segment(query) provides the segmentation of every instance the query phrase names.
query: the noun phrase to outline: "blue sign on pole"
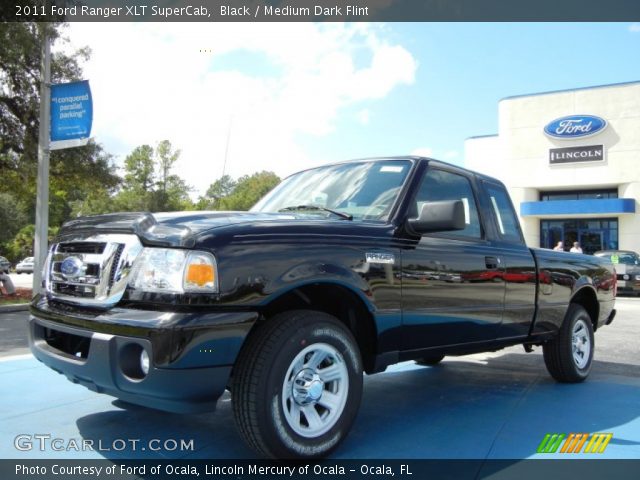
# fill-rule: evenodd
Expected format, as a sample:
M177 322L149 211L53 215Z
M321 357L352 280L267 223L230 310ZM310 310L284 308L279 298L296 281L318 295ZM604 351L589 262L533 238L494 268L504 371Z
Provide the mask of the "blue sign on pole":
M51 113L50 150L60 149L86 145L90 136L91 131L93 114L92 99L89 82L87 80L75 82L51 85Z

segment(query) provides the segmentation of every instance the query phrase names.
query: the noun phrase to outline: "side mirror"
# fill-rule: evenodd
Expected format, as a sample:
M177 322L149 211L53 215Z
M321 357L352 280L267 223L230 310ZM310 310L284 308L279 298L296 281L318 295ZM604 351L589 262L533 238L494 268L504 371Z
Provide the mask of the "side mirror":
M408 225L413 232L420 235L428 233L458 230L463 230L466 226L466 220L464 204L462 200L449 200L445 201L428 202L424 203L418 218L408 220Z

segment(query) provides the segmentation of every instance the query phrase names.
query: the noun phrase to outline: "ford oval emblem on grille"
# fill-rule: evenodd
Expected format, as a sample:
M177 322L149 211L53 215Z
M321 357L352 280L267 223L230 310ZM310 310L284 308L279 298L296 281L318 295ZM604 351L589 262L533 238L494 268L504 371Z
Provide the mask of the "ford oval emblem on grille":
M552 121L544 127L544 131L548 136L559 139L570 139L588 137L596 134L606 128L607 122L602 118L592 115L573 115L559 118Z
M68 277L76 277L80 275L82 270L83 262L79 258L75 257L68 257L61 263L60 270L62 274Z

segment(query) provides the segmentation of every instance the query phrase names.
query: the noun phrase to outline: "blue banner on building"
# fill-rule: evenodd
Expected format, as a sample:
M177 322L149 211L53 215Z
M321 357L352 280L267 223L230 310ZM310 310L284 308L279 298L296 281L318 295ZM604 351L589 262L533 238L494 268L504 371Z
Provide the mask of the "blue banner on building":
M60 149L86 145L90 136L93 116L92 98L89 83L87 80L69 83L51 85L51 117L50 150Z

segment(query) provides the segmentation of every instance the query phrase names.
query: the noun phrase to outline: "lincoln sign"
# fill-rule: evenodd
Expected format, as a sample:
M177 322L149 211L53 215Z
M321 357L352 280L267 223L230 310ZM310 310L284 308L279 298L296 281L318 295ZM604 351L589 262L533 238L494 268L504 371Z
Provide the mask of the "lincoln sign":
M550 164L558 164L579 162L598 161L604 160L604 145L593 145L591 146L587 146L571 147L552 149L549 150L549 160Z

